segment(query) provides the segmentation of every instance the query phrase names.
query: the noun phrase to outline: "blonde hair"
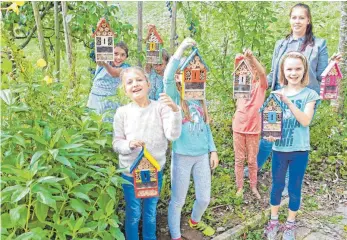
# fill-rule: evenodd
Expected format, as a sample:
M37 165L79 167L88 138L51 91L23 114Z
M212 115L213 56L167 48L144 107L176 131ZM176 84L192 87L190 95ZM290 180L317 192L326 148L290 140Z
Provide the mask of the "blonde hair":
M182 90L181 83L176 83L177 90L179 91L180 95L180 106L182 109L184 116L184 118L188 120L188 121L192 121L188 105L187 101L189 100L184 100L182 97ZM204 113L204 119L205 123L209 124L210 122L210 120L207 108L206 101L207 100L201 100L199 101L203 109Z
M142 74L145 78L148 83L148 77L144 70L140 67L136 66L133 67L131 67L123 69L120 74L120 77L119 77L122 83L123 89L125 86L125 75L129 73L130 72L137 72Z
M301 81L302 86L307 86L309 83L308 64L308 62L306 58L302 53L298 52L288 52L282 57L281 61L280 66L279 83L283 85L288 85L288 82L286 78L285 79L284 68L284 64L286 60L286 59L290 58L295 59L301 59L302 62L304 66L304 72L303 77Z

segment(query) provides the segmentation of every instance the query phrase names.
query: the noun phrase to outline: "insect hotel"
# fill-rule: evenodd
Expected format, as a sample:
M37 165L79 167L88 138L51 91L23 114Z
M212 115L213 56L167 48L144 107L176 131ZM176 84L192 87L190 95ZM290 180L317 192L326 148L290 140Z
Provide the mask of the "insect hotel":
M192 52L183 64L180 70L182 74L181 78L182 94L182 98L186 100L191 100L189 99L197 100L201 100L205 99L205 94L207 75L207 71L209 70L207 66L200 55L197 48L193 47L193 51Z
M130 169L130 173L133 173L135 193L136 198L146 198L157 197L159 196L158 183L158 171L160 171L160 166L150 153L144 147L133 164Z
M243 59L239 63L235 69L233 73L233 98L236 99L242 98L244 99L248 99L251 97L252 83L253 75L251 66Z
M265 138L272 137L277 140L277 139L281 139L282 131L282 124L283 114L284 110L280 102L274 94L270 94L270 95L259 110L262 114L262 138Z
M115 35L111 29L105 18L101 18L98 23L97 27L92 36L93 37L95 38L95 60L98 61L114 61L114 37Z
M338 88L339 82L342 78L343 77L338 65L336 61L331 61L330 63L321 75L322 79L320 89L320 95L321 99L327 100L328 99L337 99L338 93Z
M149 27L148 34L145 40L146 40L146 49L147 63L156 64L161 64L162 62L162 52L163 42L154 25L150 25Z

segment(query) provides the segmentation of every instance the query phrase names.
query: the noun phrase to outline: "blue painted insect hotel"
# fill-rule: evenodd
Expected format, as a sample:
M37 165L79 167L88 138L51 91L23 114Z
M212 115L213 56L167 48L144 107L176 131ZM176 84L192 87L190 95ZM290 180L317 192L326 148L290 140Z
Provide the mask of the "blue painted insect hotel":
M130 169L130 173L133 173L135 193L136 198L146 198L157 197L159 196L158 181L158 171L160 171L160 165L147 150L145 147L144 147L133 164Z
M115 34L114 34L105 18L101 18L97 24L96 30L94 32L92 36L93 37L95 38L95 60L98 61L114 61L114 40Z
M201 100L205 99L205 93L207 77L207 71L209 70L206 64L203 60L196 47L193 47L193 50L181 67L180 70L182 74L181 78L182 94L182 98L185 100L191 100L189 99L197 100Z
M262 138L265 138L272 137L277 140L277 139L281 139L282 133L282 124L283 114L284 110L280 102L274 94L270 94L270 95L259 110L261 112L262 116Z
M236 99L249 99L251 96L253 75L251 66L243 59L238 64L235 69L233 73L233 98Z
M162 62L162 55L163 41L157 31L155 25L149 25L148 35L147 36L145 40L146 40L146 53L147 63L154 64L161 64Z

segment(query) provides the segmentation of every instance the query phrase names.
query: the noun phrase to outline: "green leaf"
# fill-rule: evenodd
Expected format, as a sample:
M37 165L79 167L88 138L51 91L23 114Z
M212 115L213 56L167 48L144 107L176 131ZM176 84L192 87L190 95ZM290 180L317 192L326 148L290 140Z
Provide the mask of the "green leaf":
M54 146L59 140L62 134L63 129L62 128L58 130L57 131L54 135L50 142L50 147L53 148Z
M89 202L91 201L88 195L85 194L81 192L73 192L75 191L71 192L78 198L84 199L85 200Z
M43 134L44 139L47 141L49 141L51 138L51 129L47 126L45 126Z
M5 90L0 90L0 98L8 105L13 105L15 102L15 98L13 98L12 94L10 89L3 89Z
M60 178L52 176L45 176L47 177L43 177L37 180L39 181L36 182L43 183L53 183L51 182L55 183L64 179L65 178Z
M14 239L17 240L29 240L33 238L34 237L34 233L32 232L27 232L22 234L16 238Z
M15 208L14 208L10 210L10 217L12 222L16 222L20 219L21 215L21 211L24 209L25 210L27 209L25 204L21 205L20 205Z
M109 216L113 214L114 212L113 207L114 209L114 201L111 199L107 204L105 209L107 216Z
M17 161L17 166L18 168L22 168L25 162L24 157L24 155L22 151L18 154Z
M95 140L95 144L96 143L102 146L103 147L105 147L105 145L107 141L107 139L97 139L99 140Z
M115 201L116 201L116 189L114 187L110 186L108 186L106 190L109 196Z
M35 141L44 145L47 146L48 144L42 137L35 135L31 134L27 134L28 136L35 140Z
M73 232L75 232L79 230L83 224L84 222L84 217L82 217L77 220L75 226L74 224Z
M108 223L112 226L118 228L119 226L115 220L113 219L108 219Z
M84 205L80 200L76 199L71 199L70 201L70 205L72 209L73 209L79 213L83 215L86 215L86 213Z
M36 201L34 208L35 213L37 217L40 222L45 222L46 216L47 218L48 210L48 206L44 204L39 201Z
M128 184L133 185L132 183L119 176L114 176L111 178L111 182L117 187L119 187L123 184Z
M87 228L82 228L77 232L81 234L86 233L93 231L93 229L91 228L89 228L85 227Z
M35 152L35 153L32 157L31 162L30 160L30 165L32 165L45 153L47 152L45 151L39 151Z
M52 149L50 150L49 151L51 155L52 155L54 160L56 160L56 158L59 153L59 149Z
M113 227L110 227L110 232L115 239L118 240L125 240L125 236L124 235L120 230L117 226L117 228Z
M19 191L18 190L13 193L11 197L11 201L16 202L20 201L23 198L30 192L30 188L28 187L24 188L23 190Z
M21 136L16 134L16 135L13 136L14 140L16 141L13 141L19 145L23 146L24 148L26 147L25 143L25 139Z
M56 160L65 165L71 168L72 168L72 166L70 162L66 157L62 156L58 156L56 159Z
M43 191L41 192L37 192L37 197L38 201L40 201L42 203L52 207L52 208L56 209L56 202L48 192Z
M1 215L1 227L4 228L8 229L9 228L13 228L15 225L16 224L12 222L11 219L10 215L8 213L4 213L2 214Z
M78 148L84 145L82 144L68 144L62 147L59 148L61 149L71 149Z

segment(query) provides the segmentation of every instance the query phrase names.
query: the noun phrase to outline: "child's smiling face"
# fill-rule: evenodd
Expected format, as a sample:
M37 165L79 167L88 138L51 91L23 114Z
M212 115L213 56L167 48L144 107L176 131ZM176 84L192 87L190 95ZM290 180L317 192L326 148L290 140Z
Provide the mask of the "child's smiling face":
M124 75L124 84L126 95L134 101L137 102L146 101L148 97L149 89L150 85L143 73L137 70L132 71L128 72Z
M285 59L284 66L284 75L287 81L288 81L288 85L296 86L302 84L302 82L304 74L304 65L301 59L297 58L292 58L288 57L290 58Z
M114 50L114 56L115 54L114 62L115 66L119 66L127 59L127 55L125 51L125 50L120 47L115 47Z

